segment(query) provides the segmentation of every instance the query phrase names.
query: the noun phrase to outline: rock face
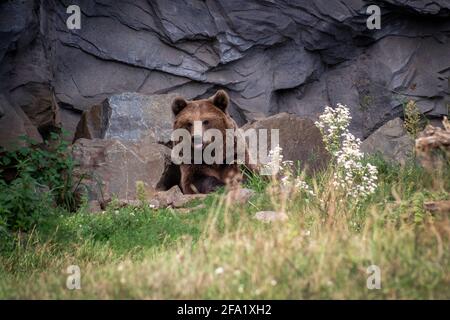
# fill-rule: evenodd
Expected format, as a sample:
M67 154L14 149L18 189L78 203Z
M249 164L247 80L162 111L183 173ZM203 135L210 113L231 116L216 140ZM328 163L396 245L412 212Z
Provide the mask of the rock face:
M289 112L314 120L326 104L345 103L351 108L353 118L351 128L358 137L365 138L382 125L400 114L404 98L413 99L430 118L448 114L450 59L450 2L446 0L378 0L328 0L306 1L214 0L199 1L156 0L152 1L75 0L19 1L3 1L0 6L0 88L16 110L21 108L34 126L43 134L54 126L62 126L73 131L81 112L115 94L126 92L137 92L145 94L178 93L189 99L199 99L210 95L220 87L231 93L231 114L239 124L283 112ZM375 2L381 9L381 30L368 30L366 23L368 16L366 9ZM75 4L81 8L81 30L69 30L66 25L68 6Z
M97 200L104 204L114 196L120 199L131 200L136 200L136 182L142 181L147 192L153 192L157 190L165 190L178 182L177 168L172 166L170 159L170 149L160 144L144 139L137 143L130 142L113 139L79 139L72 147L73 157L77 164L75 177L84 177L81 185L87 187L89 200Z
M283 160L291 160L295 164L300 163L301 168L313 171L323 168L327 163L329 159L329 154L325 149L320 131L315 125L313 121L309 119L304 119L292 114L285 113L282 113L248 124L242 127L243 131L252 128L257 130L262 129L267 129L267 138L269 150L274 148L271 144L271 137L270 130L275 129L279 129L279 146L282 148ZM261 139L261 135L259 132L259 139Z
M84 138L92 139L94 138L119 139L123 141L139 141L143 139L147 136L151 136L157 143L168 144L171 136L173 121L172 113L170 108L172 100L177 96L173 94L165 95L144 95L136 93L124 93L109 97L100 104L95 106L84 112L75 132L75 139Z
M412 154L414 149L414 140L405 130L403 121L399 118L389 121L377 130L361 143L361 149L364 153L373 154L379 152L385 160L399 162L400 164L404 164Z
M18 138L21 136L27 136L36 141L37 142L42 142L42 138L36 128L33 126L28 118L21 109L14 109L9 103L4 96L0 96L0 146L8 150L22 145L24 143Z

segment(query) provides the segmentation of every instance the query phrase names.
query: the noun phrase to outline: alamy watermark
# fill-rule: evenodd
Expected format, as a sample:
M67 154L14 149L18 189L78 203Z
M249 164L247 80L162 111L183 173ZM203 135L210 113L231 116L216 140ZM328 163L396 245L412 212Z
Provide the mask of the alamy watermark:
M66 25L69 30L77 30L81 29L81 11L79 6L77 5L71 5L67 7L66 12L66 13L71 15L66 19Z
M374 30L374 29L378 30L381 29L381 10L379 6L375 5L371 5L367 7L366 12L366 13L370 15L366 22L366 25L369 30Z
M71 5L66 8L66 13L71 15L66 19L66 25L69 30L77 30L81 29L81 11L79 5ZM381 29L381 8L377 5L371 5L366 8L366 13L370 15L366 21L366 25L369 30L377 30Z
M257 129L250 128L244 131L243 129L226 129L224 135L222 131L213 128L203 131L202 121L194 121L192 133L186 129L182 128L176 129L172 132L171 138L174 143L171 155L171 159L174 164L204 164L208 165L219 164L237 164L264 165L270 162L270 153L268 141L269 140L268 129ZM270 129L270 145L273 149L279 147L279 129ZM273 172L261 172L261 174L272 174Z
M70 290L80 290L81 288L81 271L79 266L77 265L71 265L66 269L66 273L70 275L66 278L66 288Z
M369 277L367 278L366 285L369 290L380 289L381 289L381 270L379 266L375 265L370 265L366 270L367 274L369 274Z

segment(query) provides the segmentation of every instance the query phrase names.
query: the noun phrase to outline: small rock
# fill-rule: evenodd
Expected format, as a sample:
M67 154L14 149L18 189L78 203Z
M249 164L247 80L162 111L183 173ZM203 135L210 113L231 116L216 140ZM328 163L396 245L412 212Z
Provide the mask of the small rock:
M160 200L155 199L151 199L148 203L151 208L155 209L159 209L161 206L160 202L158 201Z
M239 188L235 190L231 190L229 194L230 198L233 203L242 204L243 204L247 203L250 198L254 195L255 195L255 191L247 188Z
M268 223L278 221L284 221L288 218L286 214L282 212L268 211L260 211L255 214L254 218L262 222Z
M98 213L102 211L101 205L99 201L97 200L92 200L88 202L88 209L90 213Z
M198 199L203 199L208 195L204 194L192 194L188 195L184 195L173 202L172 205L174 208L178 208L183 207L192 201Z
M162 191L156 192L150 202L154 204L156 208L161 208L170 207L179 208L184 206L190 202L196 199L203 199L207 196L203 194L199 194L187 195L183 194L179 186L174 186L166 191Z

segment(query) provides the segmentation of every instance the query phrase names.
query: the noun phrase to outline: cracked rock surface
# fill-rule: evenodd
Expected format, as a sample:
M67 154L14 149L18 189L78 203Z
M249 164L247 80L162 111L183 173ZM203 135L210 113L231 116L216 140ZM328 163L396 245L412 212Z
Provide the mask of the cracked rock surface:
M153 141L148 137L138 142L124 141L113 139L78 139L72 147L72 153L76 166L74 171L76 179L82 179L82 184L76 193L87 194L88 200L96 200L102 203L108 202L114 197L126 200L136 200L138 190L137 183L142 183L145 192L152 192L169 189L178 182L177 171L170 161L170 149Z
M200 1L136 0L132 1L88 0L2 1L0 8L0 92L14 109L22 109L30 123L45 137L54 127L62 127L74 133L82 112L115 94L134 92L145 94L179 94L191 99L208 97L219 88L227 89L231 98L230 112L239 125L283 112L292 113L315 120L325 105L340 102L350 106L353 117L351 129L358 137L365 138L388 121L402 114L402 104L409 99L416 99L419 107L431 118L448 114L450 63L450 2L446 0L379 0L375 1L355 0L284 0L264 1L212 0ZM366 7L375 3L381 7L381 30L368 30ZM82 13L80 30L68 30L66 7L78 3Z

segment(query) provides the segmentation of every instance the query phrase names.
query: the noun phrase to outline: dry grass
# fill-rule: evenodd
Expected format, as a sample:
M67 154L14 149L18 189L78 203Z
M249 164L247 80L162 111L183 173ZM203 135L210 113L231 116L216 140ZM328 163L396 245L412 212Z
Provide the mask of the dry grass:
M113 231L119 238L110 237L105 241L97 239L98 229L86 230L64 242L56 229L37 230L36 234L28 237L28 244L23 244L0 258L0 298L66 298L221 299L243 298L255 299L450 299L450 251L449 245L450 225L448 216L434 216L422 210L423 201L430 199L448 199L448 181L439 184L442 189L433 189L436 184L416 167L400 169L385 165L377 193L364 203L356 205L342 195L336 194L329 181L330 173L322 174L309 182L315 187L316 198L308 199L304 194L281 194L260 180L252 180L253 188L265 190L245 205L232 204L223 193L209 197L205 211L183 214L168 211L157 213L149 209L121 209L119 216L123 216ZM267 224L257 221L253 217L256 210L282 210L289 216L286 221ZM81 267L81 290L67 290L65 284L67 275L64 270L73 263ZM369 290L366 285L368 275L366 270L372 264L381 268L381 290ZM76 216L60 218L68 223L69 230L81 222L86 223L93 217L80 213ZM111 211L96 219L94 226L104 223L115 213ZM146 219L152 215L152 219L139 228L133 224L135 219ZM147 241L153 232L164 234L149 245ZM136 241L136 245L119 249L121 241ZM170 216L176 217L171 223L164 221L165 229L156 227ZM138 232L145 232L136 240Z

